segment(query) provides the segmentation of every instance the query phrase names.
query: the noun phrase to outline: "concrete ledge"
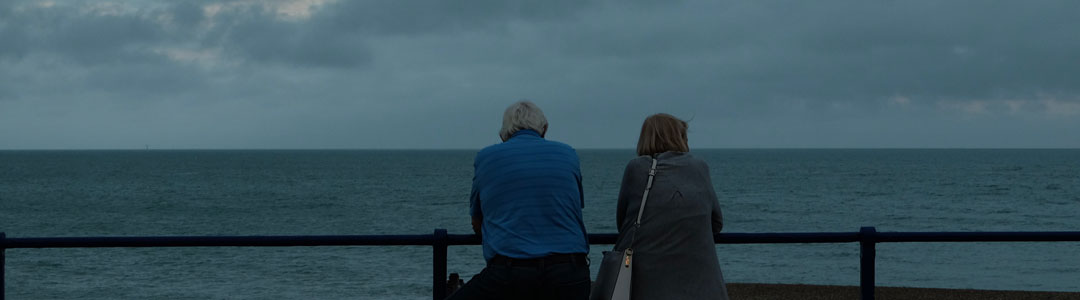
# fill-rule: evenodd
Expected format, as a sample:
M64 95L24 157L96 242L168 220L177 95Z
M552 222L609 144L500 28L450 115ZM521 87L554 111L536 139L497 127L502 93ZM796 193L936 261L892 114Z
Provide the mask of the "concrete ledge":
M879 287L875 291L877 300L925 300L934 299L963 300L1010 300L1015 299L1066 300L1080 300L1080 292L1049 292L949 289L896 287ZM804 300L849 299L860 299L858 286L837 286L785 284L728 283L729 297L734 300L799 299Z

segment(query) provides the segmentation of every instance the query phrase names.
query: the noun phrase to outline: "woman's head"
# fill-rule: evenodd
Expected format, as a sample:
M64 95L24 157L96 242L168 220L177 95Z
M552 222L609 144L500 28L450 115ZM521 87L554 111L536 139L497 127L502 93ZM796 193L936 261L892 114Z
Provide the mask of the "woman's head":
M653 155L669 151L684 152L689 152L687 137L688 123L668 114L660 113L648 117L643 123L637 146L637 151L638 155Z

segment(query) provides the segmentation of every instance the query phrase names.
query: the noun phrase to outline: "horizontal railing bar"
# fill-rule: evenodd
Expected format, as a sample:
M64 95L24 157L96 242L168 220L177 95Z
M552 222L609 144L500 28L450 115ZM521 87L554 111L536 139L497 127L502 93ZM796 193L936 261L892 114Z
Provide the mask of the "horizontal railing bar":
M481 239L479 235L471 234L448 234L447 237L448 241L447 245L458 245L456 246L465 245L481 245Z
M301 236L148 236L126 237L60 237L38 238L6 238L4 248L12 249L23 248L92 248L115 247L209 247L232 246L240 247L255 246L430 246L436 241L432 234L414 235L323 235ZM1064 231L1060 232L878 232L872 241L879 243L898 242L1033 242L1080 241L1080 231ZM832 243L850 243L860 241L859 232L819 232L815 233L725 233L717 234L714 239L717 244ZM447 245L481 245L480 237L473 234L447 234ZM599 245L614 244L618 234L589 234L589 243Z
M1058 231L1056 232L878 232L875 238L875 242L1057 242L1080 241L1080 231Z
M241 247L256 246L431 246L434 239L432 234L425 235L326 235L304 236L151 236L129 237L64 237L42 238L7 238L6 248L90 248L113 247L210 247L233 246Z
M723 233L715 235L714 241L719 244L764 244L787 243L850 243L859 241L859 232L838 232L836 233Z

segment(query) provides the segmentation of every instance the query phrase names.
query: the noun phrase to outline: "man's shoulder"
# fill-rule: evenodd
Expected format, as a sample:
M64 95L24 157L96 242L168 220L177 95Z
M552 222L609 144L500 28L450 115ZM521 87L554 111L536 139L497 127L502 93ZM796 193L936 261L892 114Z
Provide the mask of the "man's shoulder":
M576 157L577 153L575 149L567 144L561 142L542 139L526 142L505 142L488 146L480 150L477 154L477 159L495 155L531 154L547 152L556 152L571 155Z
M501 143L499 144L494 144L487 146L483 148L477 152L476 157L478 159L489 155L494 152L497 152L501 145L504 145Z
M553 149L559 151L569 154L571 154L576 157L577 153L575 149L567 144L561 142L549 140L545 140L543 141Z

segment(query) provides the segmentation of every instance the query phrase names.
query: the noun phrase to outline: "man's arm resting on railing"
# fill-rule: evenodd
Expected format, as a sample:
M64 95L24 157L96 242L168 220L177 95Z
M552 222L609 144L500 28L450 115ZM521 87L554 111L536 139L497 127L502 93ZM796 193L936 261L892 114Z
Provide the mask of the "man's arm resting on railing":
M480 217L473 217L472 220L472 227L474 231L475 234L480 235L481 233L482 218Z

